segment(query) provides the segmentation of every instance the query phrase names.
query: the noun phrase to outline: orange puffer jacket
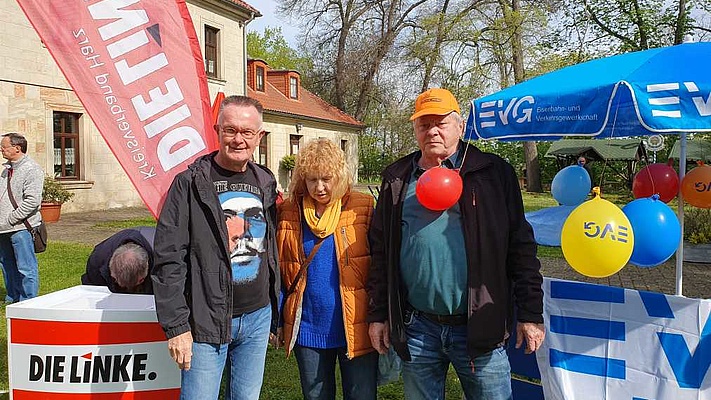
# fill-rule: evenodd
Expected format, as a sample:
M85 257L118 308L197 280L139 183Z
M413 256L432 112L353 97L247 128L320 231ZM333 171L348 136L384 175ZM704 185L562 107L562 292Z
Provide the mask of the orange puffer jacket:
M350 359L373 351L368 333L367 312L368 300L365 286L371 261L367 235L374 207L373 196L357 192L350 192L344 196L340 219L334 234L334 239L339 271L340 288L347 345L347 354ZM290 198L278 207L277 241L283 290L288 292L301 267L301 261L306 259L303 248L301 198ZM291 353L298 337L298 329L301 318L303 295L306 288L308 270L299 281L294 291L286 300L282 311L284 340L286 347L287 356Z

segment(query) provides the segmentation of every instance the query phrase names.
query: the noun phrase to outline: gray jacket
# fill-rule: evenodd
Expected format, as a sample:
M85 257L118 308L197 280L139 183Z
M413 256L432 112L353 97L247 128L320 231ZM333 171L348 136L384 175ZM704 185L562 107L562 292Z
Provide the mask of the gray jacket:
M23 222L26 218L32 227L38 226L42 220L39 212L42 194L44 178L43 168L28 156L24 155L21 159L13 163L9 162L4 163L0 178L0 222L0 233L15 232L26 228ZM13 174L10 181L13 195L18 208L14 208L9 198L8 187L9 167L13 167Z

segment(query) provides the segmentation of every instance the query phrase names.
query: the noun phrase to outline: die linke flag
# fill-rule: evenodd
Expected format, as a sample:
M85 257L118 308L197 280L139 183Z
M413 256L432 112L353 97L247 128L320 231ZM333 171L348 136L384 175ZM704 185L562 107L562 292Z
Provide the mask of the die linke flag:
M184 0L17 0L26 15L55 60L105 140L136 188L145 203L154 215L158 214L173 177L197 157L217 147L217 138L212 127L211 107L202 57L196 34Z

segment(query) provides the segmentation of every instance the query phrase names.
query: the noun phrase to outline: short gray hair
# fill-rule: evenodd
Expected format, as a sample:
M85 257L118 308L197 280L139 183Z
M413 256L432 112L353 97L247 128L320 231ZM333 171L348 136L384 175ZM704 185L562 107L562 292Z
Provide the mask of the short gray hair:
M8 132L10 133L3 134L2 137L8 137L11 145L14 146L19 146L22 153L27 153L28 144L26 138L22 135L16 132Z
M114 252L109 262L109 268L110 272L115 279L117 284L123 288L134 288L139 281L146 278L148 274L149 264L149 256L147 251L141 246L135 243L131 242L119 246Z

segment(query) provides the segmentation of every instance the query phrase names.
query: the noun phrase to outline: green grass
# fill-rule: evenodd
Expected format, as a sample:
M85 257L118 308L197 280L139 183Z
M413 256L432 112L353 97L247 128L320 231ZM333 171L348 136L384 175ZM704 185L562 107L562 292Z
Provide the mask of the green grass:
M531 193L522 191L522 196L524 204L524 208L525 212L534 211L545 208L558 206L559 204L553 197L550 192L540 193ZM631 192L610 192L608 193L602 193L601 198L609 201L621 208L634 199ZM593 198L589 195L587 201Z
M563 254L561 248L562 247L558 247L538 245L537 255L538 257L555 258L563 258Z
M155 226L156 222L155 218L151 217L145 217L145 218L126 220L111 221L101 222L94 225L95 227L106 228L110 228L123 229L141 226Z
M527 212L534 211L545 208L558 206L558 202L554 199L550 193L534 193L522 192L522 196L524 204L524 211Z

